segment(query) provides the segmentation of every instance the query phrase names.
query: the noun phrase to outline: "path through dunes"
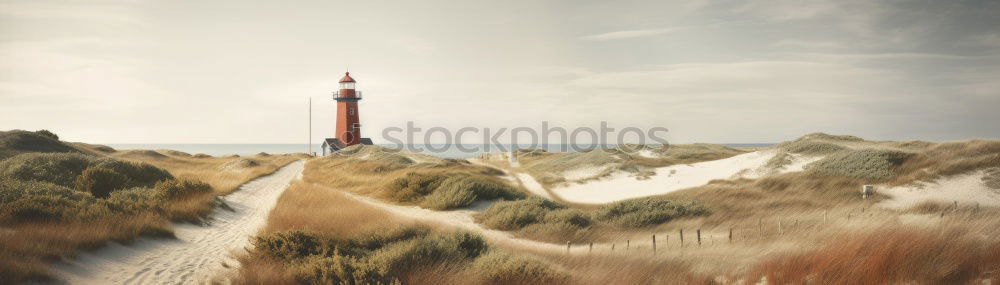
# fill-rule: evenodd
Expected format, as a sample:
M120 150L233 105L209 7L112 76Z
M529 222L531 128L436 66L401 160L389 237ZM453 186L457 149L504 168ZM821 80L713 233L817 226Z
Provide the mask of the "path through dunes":
M96 251L82 253L75 260L54 265L58 279L70 284L176 284L207 283L228 267L238 264L230 256L233 251L240 250L249 245L249 239L264 223L267 215L275 205L279 196L292 180L300 176L304 163L297 160L269 175L261 177L244 184L236 191L222 198L232 210L217 208L211 214L210 225L175 224L176 239L142 238L127 246L113 243Z

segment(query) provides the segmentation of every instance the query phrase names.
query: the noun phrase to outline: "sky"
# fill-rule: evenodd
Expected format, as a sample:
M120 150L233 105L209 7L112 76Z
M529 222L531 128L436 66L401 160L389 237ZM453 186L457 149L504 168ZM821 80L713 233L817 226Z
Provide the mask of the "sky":
M335 102L329 96L348 69L364 95L359 107L364 134L379 140L382 130L413 122L417 127L540 128L541 122L566 128L595 127L603 121L613 127L668 128L670 142L759 143L787 141L811 132L855 135L870 139L943 141L1000 136L1000 1L871 1L867 0L665 1L229 1L78 1L0 0L0 129L52 130L66 140L99 143L303 143L308 141L308 101L312 98L313 142L333 135Z

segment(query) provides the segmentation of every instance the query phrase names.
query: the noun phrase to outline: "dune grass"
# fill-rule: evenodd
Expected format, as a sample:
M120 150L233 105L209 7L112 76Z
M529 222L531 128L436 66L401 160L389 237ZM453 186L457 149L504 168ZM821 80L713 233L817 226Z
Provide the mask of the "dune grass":
M292 156L269 156L249 164L237 163L231 168L217 168L220 164L233 163L234 158L216 159L194 162L174 157L191 157L180 152L132 151L120 152L106 146L60 142L57 135L46 131L32 132L16 131L0 132L0 280L15 283L50 279L47 264L57 259L71 257L79 250L97 248L111 241L128 242L139 236L172 236L171 223L181 221L201 223L216 204L217 189L227 191L248 180L273 171L296 158ZM169 166L167 170L157 164Z
M514 232L516 236L551 242L561 242L600 241L607 240L608 233L650 228L680 218L709 215L708 209L697 201L677 201L654 197L641 198L626 200L586 209L573 208L545 199L534 197L529 199L496 202L475 217L477 221L488 228Z
M185 153L170 151L132 150L112 152L111 157L122 160L146 163L166 170L176 177L191 180L203 181L210 184L216 193L224 195L236 190L240 185L255 178L272 173L279 168L297 160L307 158L305 154L285 155L274 155L247 157L216 157L192 155Z
M176 179L167 171L148 164L123 161L72 152L61 153L23 153L0 161L0 258L0 278L15 283L31 280L44 280L50 276L46 268L48 262L61 257L70 257L78 250L96 248L110 241L127 242L141 235L172 236L170 221L200 222L213 206L214 198L209 185L200 182Z
M416 205L430 209L443 210L465 207L477 202L500 199L505 200L514 200L526 197L525 192L498 177L504 173L494 168L472 164L465 160L423 159L428 162L415 162L422 159L411 159L408 152L389 153L374 146L358 146L348 149L365 154L337 155L310 160L304 171L304 179L310 182L319 183L335 189L370 195L386 200L398 203Z
M815 250L773 258L758 265L750 275L753 281L763 277L770 283L781 284L800 284L807 283L830 284L964 284L979 283L986 277L1000 268L1000 242L993 240L986 241L965 230L955 227L950 227L943 230L901 227L880 229L847 235Z
M341 283L352 284L428 284L440 282L470 284L519 284L527 280L533 283L558 281L566 277L546 262L529 256L514 255L502 249L491 247L478 235L439 226L419 223L404 217L392 215L339 193L307 182L294 182L282 195L269 216L265 228L253 239L254 249L239 258L241 266L234 281L239 284Z

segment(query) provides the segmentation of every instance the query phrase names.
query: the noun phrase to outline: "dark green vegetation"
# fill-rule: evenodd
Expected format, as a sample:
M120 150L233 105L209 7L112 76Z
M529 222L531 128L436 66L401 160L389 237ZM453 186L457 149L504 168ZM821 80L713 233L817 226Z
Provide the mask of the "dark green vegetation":
M46 130L42 130L35 132L20 130L12 130L10 131L0 131L0 160L17 155L17 154L35 152L54 153L82 152L69 144L59 141L58 136Z
M150 165L74 153L25 153L0 161L0 206L0 223L18 223L28 221L65 221L98 218L119 213L133 213L136 209L135 205L142 205L144 211L164 212L171 200L208 193L212 190L206 183L177 180L164 170Z
M46 279L48 275L45 263L59 257L72 255L76 250L101 246L109 241L127 241L141 235L171 236L169 221L186 221L199 222L213 206L212 188L205 183L177 179L165 170L145 163L123 161L94 154L96 152L115 151L106 147L82 144L72 144L59 141L58 136L47 131L31 132L17 130L0 133L0 232L0 280L16 283L32 279Z
M427 173L411 172L404 176L393 180L382 193L382 196L394 201L417 203L422 207L439 210L458 208L468 206L477 201L500 199L508 200L521 199L525 197L523 193L494 177L464 173L459 173L450 175L438 173Z
M589 210L572 208L544 199L535 197L527 199L514 201L504 201L495 203L477 216L477 221L489 228L516 232L523 235L544 240L553 241L575 240L591 236L597 227L621 230L640 229L656 226L679 218L704 216L710 214L706 207L695 201L675 201L657 197L631 199L603 205L598 208Z
M857 150L846 150L835 153L809 165L809 170L813 173L828 176L836 176L863 179L872 179L879 180L893 177L897 174L895 170L905 161L916 155L913 153L890 149L861 149Z
M620 201L602 206L593 213L595 219L622 227L631 228L635 228L646 227L663 223L668 222L676 218L708 215L710 213L706 207L697 201L687 201L683 202L654 197L647 197Z
M299 284L401 284L400 279L419 271L445 267L452 271L463 271L471 277L484 283L502 282L507 283L529 280L533 282L553 282L565 279L563 275L546 264L528 257L514 256L497 249L493 249L479 236L468 232L454 231L436 232L424 227L410 227L389 229L354 239L342 239L326 237L321 234L298 231L275 232L252 239L254 250L242 259L285 264L287 274ZM249 279L241 282L253 283Z

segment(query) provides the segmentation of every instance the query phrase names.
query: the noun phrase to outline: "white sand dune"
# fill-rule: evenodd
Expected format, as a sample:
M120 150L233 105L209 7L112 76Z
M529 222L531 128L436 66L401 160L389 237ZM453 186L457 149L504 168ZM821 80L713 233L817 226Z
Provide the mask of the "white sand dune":
M778 150L766 150L747 153L724 159L690 164L669 166L655 169L656 175L644 180L639 180L623 172L617 172L610 177L581 184L573 183L550 190L557 196L568 202L598 204L634 198L664 194L682 189L703 185L714 179L726 179L742 177L747 178L755 178L774 173L801 171L805 165L821 158L819 157L808 157L793 155L792 163L780 169L769 169L764 166L768 160L778 154Z
M176 284L207 283L217 277L229 267L237 264L230 256L230 252L242 250L249 245L249 239L264 223L266 216L275 205L277 199L290 182L301 174L304 162L296 161L269 175L250 181L222 199L234 210L216 209L211 216L210 225L175 224L176 239L142 238L129 245L112 244L95 251L82 253L76 260L54 264L58 279L70 284Z
M942 178L932 182L919 182L908 185L894 187L878 191L891 197L891 199L878 203L881 207L897 209L907 208L926 201L935 201L947 203L957 202L963 205L978 204L986 206L1000 206L1000 190L992 189L986 186L982 179L985 174L983 171L976 171L971 173Z

